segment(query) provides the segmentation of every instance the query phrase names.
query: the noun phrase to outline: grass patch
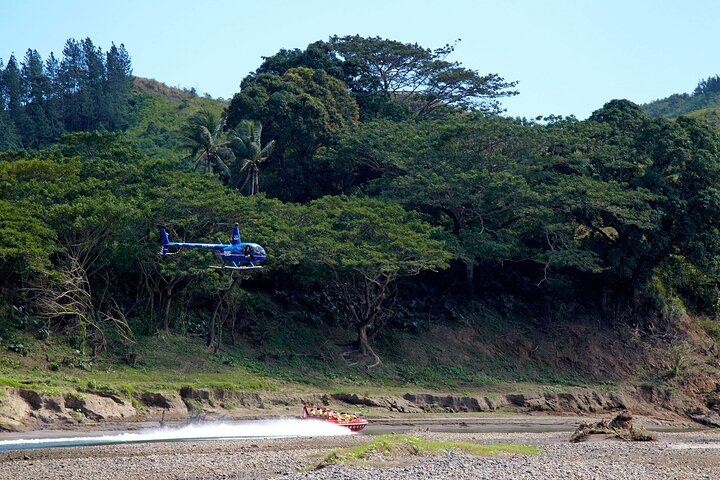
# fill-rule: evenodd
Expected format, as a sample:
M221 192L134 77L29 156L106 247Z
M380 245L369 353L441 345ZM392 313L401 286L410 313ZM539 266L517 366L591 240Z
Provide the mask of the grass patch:
M461 451L471 455L482 456L487 456L505 453L528 455L538 455L540 450L536 447L522 444L484 444L467 441L437 441L415 436L397 435L380 435L371 441L364 444L333 451L314 467L315 469L334 464L362 464L375 457L380 456L384 458L391 457L414 456L429 454L436 454L450 450Z
M83 393L77 392L68 392L66 397L70 397L76 399L80 401L84 401L88 398Z
M18 380L12 378L4 377L0 377L0 386L4 386L8 387L19 388L23 386Z
M720 320L717 320L706 317L699 317L695 319L698 326L703 330L716 341L720 341Z
M364 395L403 395L418 388L441 395L488 395L537 391L537 384L518 383L477 372L470 366L483 363L478 357L465 358L465 364L432 364L390 356L377 368L369 371L362 365L349 365L341 361L327 361L339 356L340 348L332 354L325 352L329 359L312 356L322 347L314 343L295 350L270 354L264 349L242 342L235 345L224 345L220 354L210 353L201 339L166 334L138 338L138 349L143 362L135 366L124 364L111 357L94 358L91 371L77 367L78 353L67 345L64 337L57 337L31 346L28 356L13 358L12 362L0 360L0 387L22 388L55 395L73 391L110 393L133 400L134 395L146 392L176 392L183 388L254 392L311 392L320 390L326 393L342 393ZM412 347L417 339L410 334L397 333L389 337ZM299 337L312 340L312 334L306 332L287 344L297 343ZM47 355L61 367L55 371L46 360ZM432 358L441 347L433 346L427 354ZM551 382L559 392L565 389L561 385ZM452 357L448 361L463 361Z

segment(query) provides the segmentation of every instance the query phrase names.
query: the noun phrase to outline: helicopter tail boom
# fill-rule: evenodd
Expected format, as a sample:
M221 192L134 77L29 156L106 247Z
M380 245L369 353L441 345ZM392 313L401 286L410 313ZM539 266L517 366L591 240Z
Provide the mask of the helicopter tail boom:
M235 223L232 234L231 239L231 244L234 245L238 245L241 243L241 239L239 231L239 224Z
M164 227L163 229L162 227L161 232L162 240L164 248L165 247L167 247L170 243L168 235Z
M167 232L166 232L165 228L161 228L161 234L163 245L160 254L163 255L168 255L169 253L169 249L170 243Z

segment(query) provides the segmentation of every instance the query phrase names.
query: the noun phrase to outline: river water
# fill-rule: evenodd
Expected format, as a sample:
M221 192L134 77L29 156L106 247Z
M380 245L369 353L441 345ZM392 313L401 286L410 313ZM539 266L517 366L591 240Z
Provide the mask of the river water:
M172 441L186 441L232 439L273 438L306 437L352 435L352 432L346 428L326 422L291 418L282 418L269 420L234 422L206 422L176 427L155 428L130 432L107 432L88 435L86 431L82 436L71 435L66 432L29 432L34 438L14 438L0 441L0 451L47 448L149 442Z
M132 443L234 439L310 437L352 435L348 429L328 422L290 418L271 419L248 421L208 421L200 423L159 428L147 428L129 431L80 432L66 431L37 431L21 433L0 434L0 451ZM581 421L586 422L591 420L576 417L529 416L511 416L507 417L467 417L384 419L373 420L361 434L409 433L419 430L453 433L521 433L565 432L570 435ZM643 426L655 432L690 432L704 429L686 425L673 425L652 424ZM691 447L681 444L675 448L683 449Z

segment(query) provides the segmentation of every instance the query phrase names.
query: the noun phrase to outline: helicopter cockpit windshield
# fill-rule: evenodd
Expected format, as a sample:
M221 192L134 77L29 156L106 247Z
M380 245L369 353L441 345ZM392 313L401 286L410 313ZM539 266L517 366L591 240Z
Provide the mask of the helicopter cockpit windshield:
M247 244L244 248L244 254L247 256L262 256L262 257L266 256L266 253L262 246L255 244Z

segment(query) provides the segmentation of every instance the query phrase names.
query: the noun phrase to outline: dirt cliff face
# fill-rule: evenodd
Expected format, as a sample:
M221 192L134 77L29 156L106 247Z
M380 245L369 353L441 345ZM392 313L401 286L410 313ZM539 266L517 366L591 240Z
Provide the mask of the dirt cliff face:
M476 395L447 395L424 393L407 393L401 396L309 393L300 395L276 393L258 394L219 389L200 389L184 388L177 392L145 392L136 394L129 399L103 392L74 392L61 395L51 395L24 389L7 389L0 399L0 430L19 431L48 428L71 428L105 423L153 421L190 421L197 419L252 418L283 415L299 415L300 406L304 404L332 405L336 408L350 410L361 408L373 415L413 413L448 414L463 412L497 412L596 415L630 409L638 414L668 419L691 419L712 426L720 426L720 385L717 394L705 403L698 403L691 398L677 393L652 391L647 388L626 387L621 391L600 391L589 389L570 389L565 392L546 392Z
M71 392L61 395L47 394L25 389L7 389L0 398L0 430L20 431L47 428L61 428L106 422L134 421L166 415L168 419L183 419L187 417L187 408L178 394L166 393L156 394L163 398L162 407L158 407L151 399L145 403L141 401L147 394L142 394L139 399L126 399L110 393Z

